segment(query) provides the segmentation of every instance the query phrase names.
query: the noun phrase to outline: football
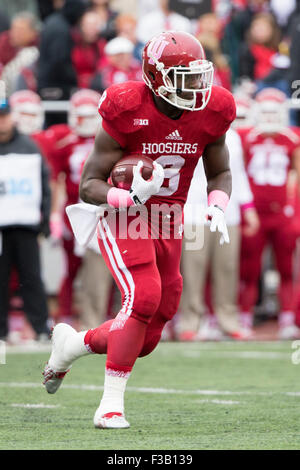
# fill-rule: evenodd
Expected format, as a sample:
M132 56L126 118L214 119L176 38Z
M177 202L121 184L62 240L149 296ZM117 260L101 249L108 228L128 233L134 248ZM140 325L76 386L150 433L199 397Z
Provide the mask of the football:
M112 183L115 187L123 189L128 190L130 189L133 177L133 172L134 168L140 160L143 161L142 175L145 180L147 180L152 176L152 172L154 168L152 159L145 156L137 155L129 155L124 157L116 163L111 172L110 178Z

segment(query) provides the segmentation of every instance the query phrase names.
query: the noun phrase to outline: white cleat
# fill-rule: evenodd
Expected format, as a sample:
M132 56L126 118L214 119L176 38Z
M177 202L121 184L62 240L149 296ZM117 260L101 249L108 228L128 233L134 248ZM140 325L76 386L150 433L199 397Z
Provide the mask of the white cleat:
M107 413L103 415L99 413L99 408L98 408L95 413L94 418L94 425L96 428L103 429L121 429L128 428L131 426L130 425L122 413L117 412L113 412Z
M224 339L224 335L222 331L220 330L218 326L213 326L206 322L200 329L197 334L197 339L201 341L220 341Z
M44 379L43 384L49 394L53 394L57 391L61 384L64 377L69 370L69 369L63 372L55 372L47 363L44 369L43 373Z
M292 324L293 325L286 326L279 328L278 334L278 338L282 340L299 339L300 337L300 331L298 327L296 325Z
M72 334L76 332L69 324L59 323L53 328L52 333L52 351L49 360L44 369L43 373L44 379L43 383L48 393L53 394L57 391L60 386L65 375L70 370L71 364L66 367L63 361L64 347L65 341L68 335Z

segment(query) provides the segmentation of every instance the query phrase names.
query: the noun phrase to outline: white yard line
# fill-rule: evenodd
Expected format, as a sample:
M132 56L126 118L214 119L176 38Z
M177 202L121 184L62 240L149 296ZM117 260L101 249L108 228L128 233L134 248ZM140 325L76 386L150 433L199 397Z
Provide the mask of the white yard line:
M292 351L284 353L284 352L256 351L211 351L213 350L207 351L195 351L187 350L182 352L182 356L189 358L200 358L204 356L206 357L221 358L227 358L250 359L265 359L269 360L280 359L280 360L285 359L291 360Z
M247 391L210 390L202 390L200 389L192 390L172 389L162 388L134 387L126 387L128 392L146 393L157 394L182 395L196 395L215 396L229 396L233 395L240 396L271 396L275 395L294 396L300 396L300 392L275 392L267 391L263 392ZM0 388L42 388L42 384L38 383L24 382L0 382ZM63 384L62 389L89 391L103 391L103 386L83 384Z
M212 352L221 354L224 350L224 352L242 353L239 348L248 345L249 349L256 346L260 348L265 346L271 349L275 350L284 346L290 347L291 342L285 341L271 341L249 342L246 343L229 341L222 341L218 342L195 342L191 343L173 342L161 342L158 347L152 354L167 354L175 352L173 351L180 352L188 351L201 353L204 352ZM51 344L41 344L31 341L26 343L17 345L13 345L6 343L6 354L31 353L42 353L51 352ZM273 354L273 351L265 351L260 349L258 350L250 350L249 353L266 353ZM276 350L274 353L279 354Z
M45 408L48 409L59 408L62 406L58 405L47 405L42 403L38 404L28 404L30 403L24 404L15 403L10 405L12 407L20 408L37 409Z
M23 403L16 403L8 405L15 408L34 409L52 409L61 408L61 405L48 405L41 403L37 404ZM226 400L214 399L203 399L201 400L195 400L194 403L201 404L208 404L227 405L238 405L242 403L239 401Z
M201 400L195 400L194 403L201 404L211 404L228 405L238 405L243 403L238 401L224 400L214 399L210 400L208 399L205 399Z

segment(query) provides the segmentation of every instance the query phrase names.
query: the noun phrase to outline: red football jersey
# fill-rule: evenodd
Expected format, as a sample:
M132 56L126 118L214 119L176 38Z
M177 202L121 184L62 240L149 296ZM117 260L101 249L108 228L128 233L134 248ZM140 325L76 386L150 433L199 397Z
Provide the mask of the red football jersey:
M93 147L94 139L93 137L86 138L76 135L72 129L67 124L57 124L59 125L54 125L47 129L47 140L52 143L49 153L49 159L53 172L54 179L61 173L65 173L65 179L67 200L66 204L73 204L78 202L79 196L79 186L82 164L86 159Z
M42 131L35 132L30 136L35 142L38 146L42 154L45 158L51 170L51 179L55 179L53 172L52 161L51 155L52 155L55 144L54 135L53 135L46 130L42 130Z
M287 128L286 132L273 134L260 134L254 129L243 129L239 130L243 145L246 169L253 194L256 207L259 212L268 213L280 213L289 204L287 186L288 174L291 167L293 152L300 144L299 134L298 136L292 128Z
M133 154L142 154L149 157L162 165L165 171L165 180L158 194L152 197L148 202L159 204L166 203L170 205L176 203L184 205L195 167L206 145L215 141L226 132L235 117L235 104L231 93L222 87L214 86L207 106L202 111L184 111L179 119L174 120L168 117L157 109L154 103L152 91L142 82L132 82L110 86L103 94L99 106L99 112L103 118L102 125L105 131L109 133L113 139L117 141L124 150L124 155Z

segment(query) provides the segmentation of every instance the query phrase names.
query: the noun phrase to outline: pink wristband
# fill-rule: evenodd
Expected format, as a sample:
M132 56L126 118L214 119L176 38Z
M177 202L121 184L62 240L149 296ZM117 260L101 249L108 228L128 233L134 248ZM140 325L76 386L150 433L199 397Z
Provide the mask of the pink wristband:
M225 212L227 206L229 201L229 197L228 194L223 191L219 190L214 190L209 193L208 198L208 205L216 205L222 209Z
M108 204L115 208L125 208L130 206L134 204L131 198L130 199L129 191L122 189L113 187L108 191L107 196L107 200Z
M248 203L243 204L240 206L242 211L244 212L245 211L249 209L255 208L255 205L253 201Z

